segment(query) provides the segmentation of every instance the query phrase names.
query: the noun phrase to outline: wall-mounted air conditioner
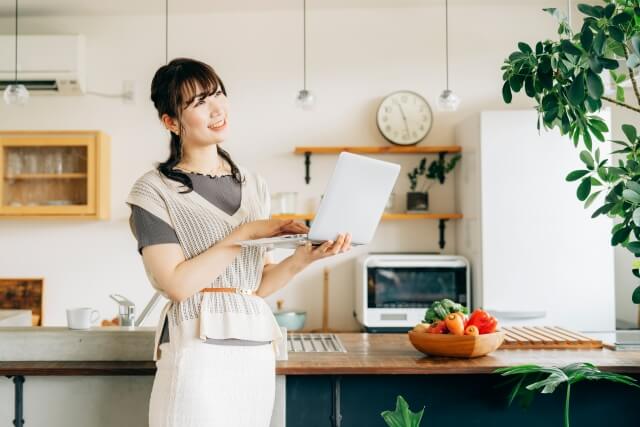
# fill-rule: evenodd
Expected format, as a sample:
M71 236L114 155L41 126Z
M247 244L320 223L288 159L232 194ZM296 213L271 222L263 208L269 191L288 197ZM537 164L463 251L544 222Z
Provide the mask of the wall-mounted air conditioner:
M84 37L80 35L18 35L18 83L24 84L32 95L44 94L49 95L82 95L85 91L84 57L85 45ZM15 35L0 35L0 90L4 90L7 85L14 82L15 56Z

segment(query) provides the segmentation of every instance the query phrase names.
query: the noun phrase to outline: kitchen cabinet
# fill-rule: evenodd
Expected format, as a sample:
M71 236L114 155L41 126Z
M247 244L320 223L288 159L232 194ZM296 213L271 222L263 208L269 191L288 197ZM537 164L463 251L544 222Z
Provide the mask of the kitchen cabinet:
M483 111L456 126L456 140L464 152L456 178L456 205L463 217L456 225L456 246L458 253L470 260L472 275L472 306L485 308L498 318L502 325L539 325L558 326L581 331L615 330L614 273L614 251L610 244L612 220L605 215L592 220L591 214L603 202L597 201L587 210L576 196L577 182L568 182L564 179L570 171L585 168L578 156L583 144L576 149L568 136L562 136L557 130L549 131L536 129L537 114L535 110L519 111ZM607 143L599 143L604 159L610 151ZM604 113L601 117L610 124L609 113Z
M98 131L1 131L0 136L0 169L2 176L0 183L0 218L57 218L80 219L108 219L110 211L110 161L109 138L105 133Z

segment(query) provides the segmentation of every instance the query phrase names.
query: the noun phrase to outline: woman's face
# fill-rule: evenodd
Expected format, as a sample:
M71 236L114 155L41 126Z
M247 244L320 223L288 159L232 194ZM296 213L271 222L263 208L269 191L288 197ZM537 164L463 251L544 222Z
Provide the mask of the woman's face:
M198 91L196 96L188 105L184 106L181 116L182 128L182 141L186 145L204 146L223 142L227 136L228 130L228 101L219 86L215 93L209 94L202 91Z

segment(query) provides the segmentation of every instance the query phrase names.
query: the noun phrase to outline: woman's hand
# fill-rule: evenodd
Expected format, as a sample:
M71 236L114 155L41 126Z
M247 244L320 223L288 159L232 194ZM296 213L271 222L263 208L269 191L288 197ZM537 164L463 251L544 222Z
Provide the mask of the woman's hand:
M295 234L304 234L308 233L309 229L307 226L299 222L293 220L273 219L267 220L258 220L244 224L240 227L243 238L249 240Z
M294 258L299 265L307 266L308 265L315 261L349 251L351 248L351 235L347 233L345 234L339 234L335 241L326 241L321 245L314 248L310 242L297 248L291 257Z

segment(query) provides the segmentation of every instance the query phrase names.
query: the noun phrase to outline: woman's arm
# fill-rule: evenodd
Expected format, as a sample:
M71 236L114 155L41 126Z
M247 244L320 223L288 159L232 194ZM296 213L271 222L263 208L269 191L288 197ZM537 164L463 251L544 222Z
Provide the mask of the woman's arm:
M320 259L335 255L339 253L349 251L352 237L348 234L340 234L337 238L335 242L328 241L314 249L310 243L306 245L298 247L293 254L277 264L265 264L263 271L261 283L256 293L259 297L265 297L270 295L282 288L297 274L313 262ZM271 261L270 255L267 260Z
M235 242L243 240L299 233L304 229L304 225L288 220L261 220L245 224L232 231L227 237L200 254L186 261L180 246L176 244L158 244L145 247L142 251L144 265L148 276L155 288L160 290L172 300L179 302L188 298L203 288L209 286L233 261L242 248Z

